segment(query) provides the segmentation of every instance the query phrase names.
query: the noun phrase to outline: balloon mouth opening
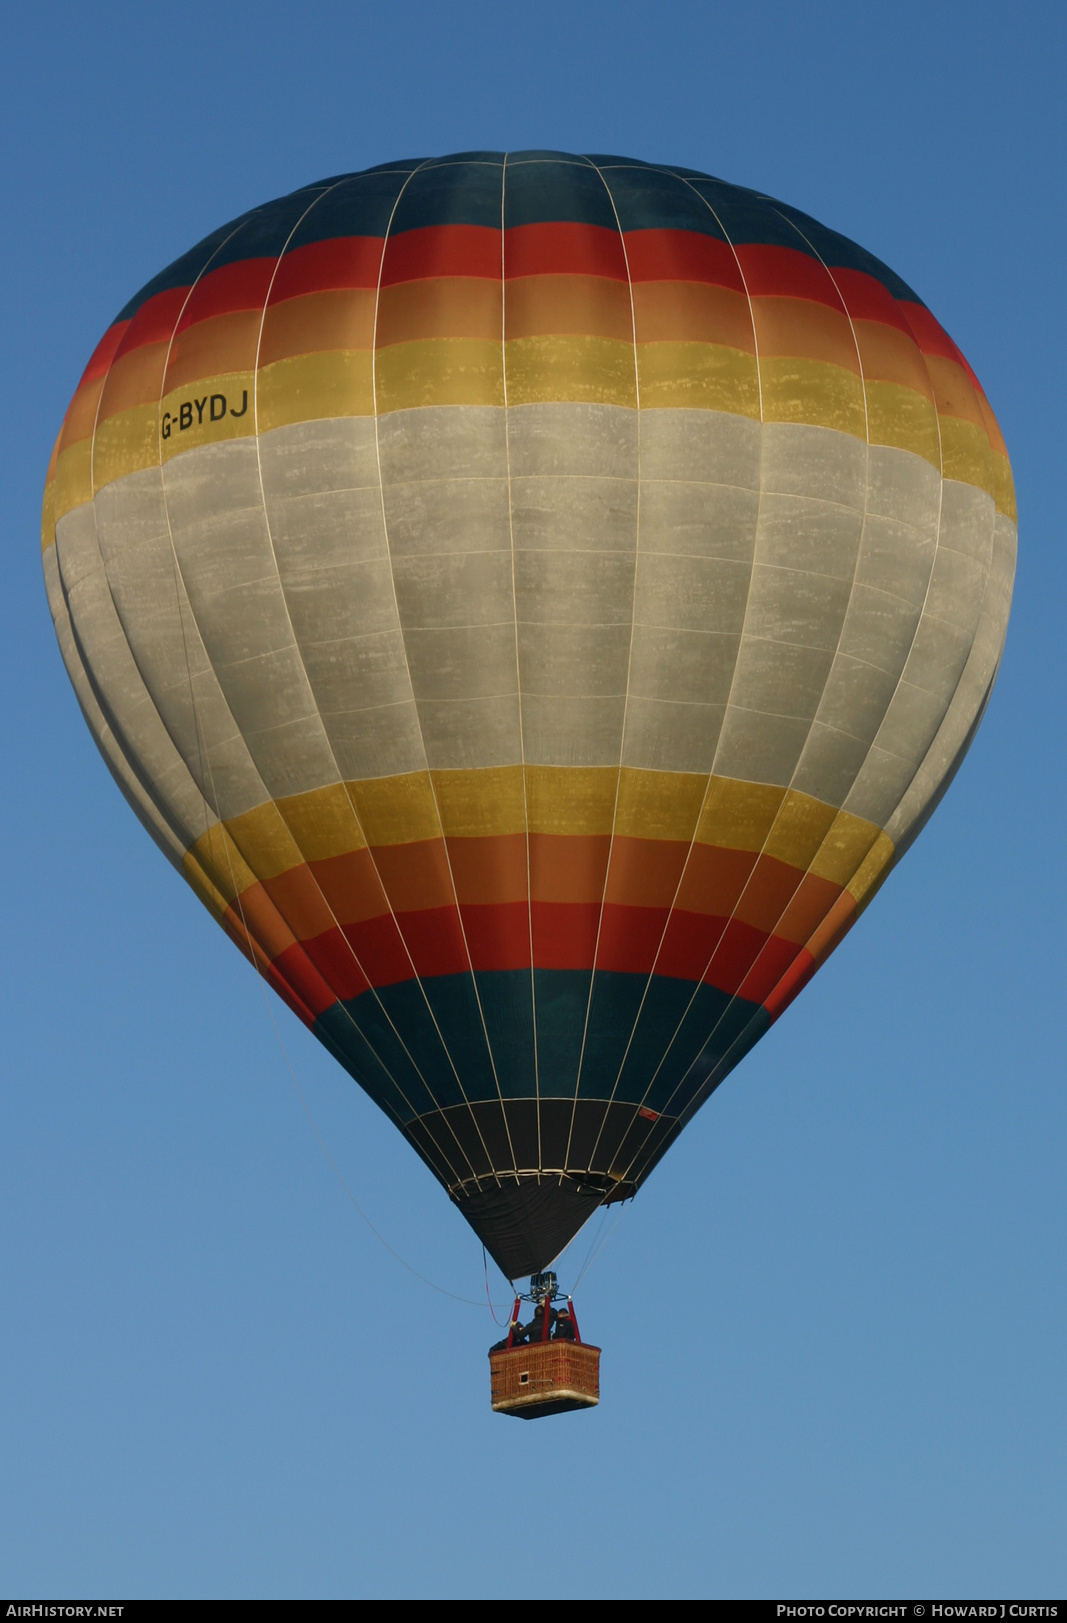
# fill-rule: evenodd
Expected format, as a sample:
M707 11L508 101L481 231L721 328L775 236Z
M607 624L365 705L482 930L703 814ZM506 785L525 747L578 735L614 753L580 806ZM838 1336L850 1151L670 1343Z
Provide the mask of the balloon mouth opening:
M605 1175L532 1172L504 1175L499 1185L450 1190L452 1198L507 1279L540 1273L558 1256L598 1207L630 1198L636 1193L635 1183Z

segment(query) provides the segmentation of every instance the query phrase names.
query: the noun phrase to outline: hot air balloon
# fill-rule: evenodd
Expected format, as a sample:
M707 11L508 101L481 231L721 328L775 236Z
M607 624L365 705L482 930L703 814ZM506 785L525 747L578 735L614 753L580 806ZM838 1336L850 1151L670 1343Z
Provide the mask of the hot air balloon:
M48 474L43 521L44 574L60 647L88 725L123 793L153 838L269 983L404 1134L510 1279L543 1271L598 1206L633 1195L704 1101L803 988L922 828L967 751L995 680L1008 618L1017 537L1012 479L1002 437L974 373L921 299L879 260L796 209L691 169L529 150L405 161L327 180L252 210L211 234L142 289L103 335L69 407Z

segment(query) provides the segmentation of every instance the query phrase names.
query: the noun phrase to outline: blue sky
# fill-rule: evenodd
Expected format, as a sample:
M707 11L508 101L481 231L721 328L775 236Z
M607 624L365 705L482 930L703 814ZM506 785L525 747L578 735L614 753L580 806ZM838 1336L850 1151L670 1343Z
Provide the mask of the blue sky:
M0 983L0 1590L17 1596L851 1596L1063 1594L1066 1578L1063 995L1065 658L1062 517L1065 11L1046 4L745 4L340 5L44 4L7 15L3 51L3 435L7 587L2 601L4 973ZM1020 565L1003 672L977 741L943 807L839 953L699 1115L611 1234L576 1298L584 1334L605 1346L601 1408L522 1431L489 1411L485 1348L493 1338L477 1241L393 1129L262 986L152 846L115 790L77 711L46 613L36 536L50 444L86 359L114 313L147 278L224 219L309 180L413 154L530 146L609 151L691 165L784 198L873 250L918 290L973 363L1003 426L1019 487ZM293 1074L354 1197L409 1265L471 1306L421 1284L382 1247L347 1200L304 1114ZM569 1284L590 1247L584 1234L560 1267Z

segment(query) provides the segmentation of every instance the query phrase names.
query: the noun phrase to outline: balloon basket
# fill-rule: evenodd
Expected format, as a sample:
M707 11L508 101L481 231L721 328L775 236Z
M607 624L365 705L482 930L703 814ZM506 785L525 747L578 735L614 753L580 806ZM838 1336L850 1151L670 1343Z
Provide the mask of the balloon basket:
M599 1365L601 1349L586 1343L550 1341L494 1351L489 1354L491 1379L491 1403L493 1411L527 1419L532 1419L594 1406L599 1403Z

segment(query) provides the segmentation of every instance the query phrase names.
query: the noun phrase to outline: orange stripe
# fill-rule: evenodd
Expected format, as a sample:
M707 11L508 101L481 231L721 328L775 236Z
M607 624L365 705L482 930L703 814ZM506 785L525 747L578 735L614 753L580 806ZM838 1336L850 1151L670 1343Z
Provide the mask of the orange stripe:
M383 348L393 344L440 337L488 339L500 342L502 326L502 290L500 282L474 277L454 277L412 281L382 289L378 309L377 346Z
M661 282L636 283L632 291L637 342L700 342L720 344L749 353L754 353L753 325L746 295L713 284L690 282Z
M304 354L326 351L369 351L373 346L375 290L355 289L320 292L268 306L264 320L258 363L262 368L275 361Z
M600 903L604 892L610 842L609 835L560 835L530 834L530 883L532 900L541 902Z
M900 384L912 389L933 401L933 387L921 353L913 340L899 330L880 322L856 319L853 324L859 349L864 378Z
M978 402L984 424L992 449L1007 460L1008 455L1007 448L997 420L983 393L978 395Z
M527 861L527 840L523 833L486 838L472 837L451 838L446 843L457 895L461 906L501 905L527 901L529 892Z
M633 341L633 323L628 285L615 280L581 275L555 274L508 279L505 313L507 339L563 334L577 334Z
M859 374L859 365L850 323L843 311L812 301L781 297L756 297L751 301L760 357L792 357L829 362Z
M608 904L650 908L670 908L691 847L684 841L653 841L632 837L616 835L611 847L611 859L605 894Z
M60 438L59 451L63 450L90 437L96 421L99 401L103 386L103 378L98 376L78 389L73 398L67 412Z
M494 906L526 901L573 905L601 904L658 909L674 906L681 912L721 917L735 913L744 923L803 942L841 892L841 886L769 855L686 842L603 835L549 835L529 835L529 893L527 889L527 837L522 834L451 839L446 843L439 838L360 850L294 867L242 893L265 892L301 939L338 923L358 922L393 910L413 914L455 905Z
M428 909L456 906L443 839L434 839L397 846L374 847L372 854L385 891L395 912L422 912Z
M936 404L939 414L959 418L973 423L984 430L986 426L977 396L965 369L957 362L935 354L926 355L926 364L933 384Z
M105 382L99 413L99 424L125 410L137 406L158 403L162 393L163 375L169 341L158 341L140 347L118 357L113 364Z
M245 371L254 367L261 321L261 309L232 312L212 317L183 330L174 340L167 366L164 392L168 393L186 383L226 373Z

